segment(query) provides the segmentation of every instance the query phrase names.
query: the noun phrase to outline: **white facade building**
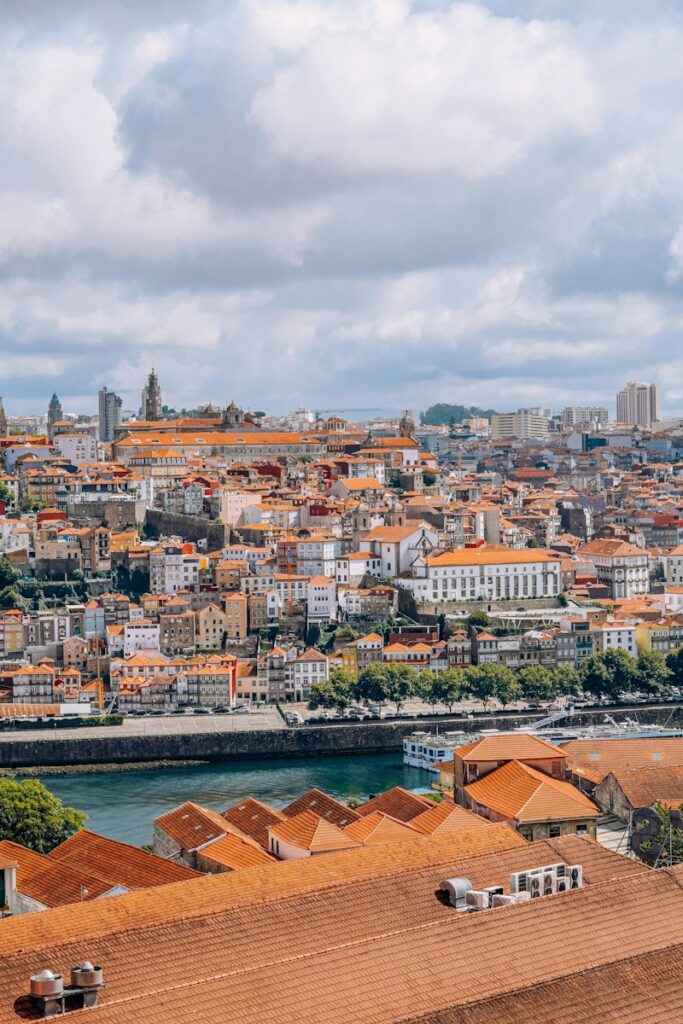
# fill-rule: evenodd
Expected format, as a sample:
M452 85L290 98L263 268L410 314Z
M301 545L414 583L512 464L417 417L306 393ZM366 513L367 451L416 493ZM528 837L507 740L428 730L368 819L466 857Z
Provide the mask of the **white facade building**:
M530 600L557 597L561 590L561 568L559 558L554 558L539 549L511 550L500 547L461 549L427 558L421 568L416 567L414 578L397 581L399 585L411 588L416 598L432 601L473 601Z

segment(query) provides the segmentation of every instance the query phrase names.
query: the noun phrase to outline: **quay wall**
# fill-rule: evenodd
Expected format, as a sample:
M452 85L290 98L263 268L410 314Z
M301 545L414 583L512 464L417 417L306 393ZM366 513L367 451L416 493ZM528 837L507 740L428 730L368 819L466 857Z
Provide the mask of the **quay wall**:
M226 731L219 733L198 731L192 734L117 735L114 727L102 735L82 737L77 735L22 739L18 736L11 739L0 738L0 768L8 769L41 766L100 765L168 761L194 761L223 762L247 760L397 752L401 750L403 737L418 729L430 729L427 721L399 721L313 727L303 726L281 730ZM438 722L440 730L472 732L482 729L511 730L521 725L532 724L535 716L496 716L443 719ZM638 718L641 723L662 722L683 727L683 707L639 711ZM578 714L571 724L602 723L604 716L603 710Z

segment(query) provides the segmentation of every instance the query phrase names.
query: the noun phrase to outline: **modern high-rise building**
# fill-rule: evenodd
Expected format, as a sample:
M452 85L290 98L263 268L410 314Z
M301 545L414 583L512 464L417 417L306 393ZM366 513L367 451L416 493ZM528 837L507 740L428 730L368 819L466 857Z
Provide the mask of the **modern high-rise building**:
M493 415L491 426L491 436L493 440L501 440L509 438L527 439L532 438L543 438L548 436L550 432L550 425L549 418L543 415L538 415L535 410L521 409L514 413L498 413Z
M607 423L609 418L608 411L605 407L578 407L572 406L563 408L561 415L562 427L566 429L582 426L601 426Z
M624 388L616 394L616 417L618 422L644 427L648 427L660 419L660 410L659 387L653 384L634 382L628 382Z
M54 425L63 419L63 412L61 403L56 393L53 394L49 404L47 416L47 430L48 436L51 440L54 435Z
M108 442L114 440L116 430L120 424L121 418L122 399L113 392L104 387L98 392L99 404L99 436L101 441Z
M142 391L141 402L141 419L144 421L156 421L162 419L162 396L157 374L153 368L149 375L147 383Z

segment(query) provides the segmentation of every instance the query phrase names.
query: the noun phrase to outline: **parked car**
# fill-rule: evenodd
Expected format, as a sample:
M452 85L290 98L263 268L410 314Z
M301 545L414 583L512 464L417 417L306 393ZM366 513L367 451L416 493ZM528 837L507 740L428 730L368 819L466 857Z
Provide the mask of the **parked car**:
M210 709L203 707L197 707L193 709L193 714L200 715L206 715L210 714Z

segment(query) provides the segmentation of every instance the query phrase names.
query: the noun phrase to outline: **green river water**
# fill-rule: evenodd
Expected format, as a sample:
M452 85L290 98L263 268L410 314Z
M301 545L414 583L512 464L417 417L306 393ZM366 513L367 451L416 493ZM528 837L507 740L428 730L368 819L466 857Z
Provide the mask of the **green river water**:
M429 786L434 775L402 765L402 752L392 754L259 761L165 768L103 774L81 774L45 777L41 780L64 802L86 812L88 816L87 827L103 835L138 845L152 842L152 819L187 799L216 810L223 810L249 795L280 808L314 786L340 799L351 797L364 798L397 785L410 789Z

